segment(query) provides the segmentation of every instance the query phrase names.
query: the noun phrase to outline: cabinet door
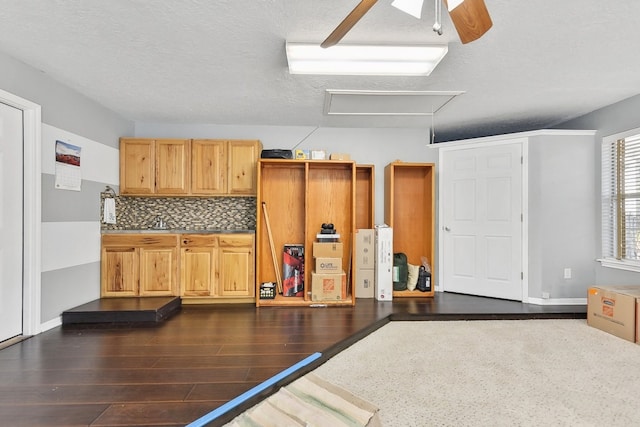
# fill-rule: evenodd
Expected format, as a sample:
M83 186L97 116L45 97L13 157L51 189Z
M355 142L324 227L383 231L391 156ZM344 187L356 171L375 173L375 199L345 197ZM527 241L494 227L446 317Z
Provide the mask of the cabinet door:
M139 268L138 250L133 247L120 248L116 247L107 247L102 249L101 266L101 297L122 296L138 296Z
M246 194L251 195L256 194L256 167L260 149L260 143L257 141L229 141L228 151L229 155L228 168L229 166L229 194Z
M156 194L187 194L190 190L190 140L157 140L155 149L156 161Z
M218 291L219 297L253 297L255 294L255 269L254 246L254 235L219 235L220 253L220 277Z
M190 247L181 249L181 296L214 296L217 283L218 265L218 249L214 247Z
M227 152L226 148L227 142L223 140L193 140L191 145L192 159L191 190L193 194L224 194L227 190Z
M120 194L129 194L142 195L155 193L155 145L153 140L145 139L128 139L123 138L120 142Z
M169 248L140 248L140 279L139 296L171 296L177 294L177 247Z

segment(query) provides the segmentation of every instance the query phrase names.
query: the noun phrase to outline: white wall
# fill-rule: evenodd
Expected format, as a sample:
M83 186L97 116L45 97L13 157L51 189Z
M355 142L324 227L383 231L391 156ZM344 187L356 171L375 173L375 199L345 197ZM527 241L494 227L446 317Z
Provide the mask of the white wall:
M100 231L99 223L100 193L106 184L118 185L118 137L134 132L133 122L125 120L97 103L59 83L42 73L0 52L0 89L40 105L42 117L41 159L42 243L41 278L41 320L44 330L59 323L61 313L65 310L90 301L99 297L99 253ZM82 147L81 165L83 177L80 191L56 190L53 185L55 168L54 148L57 138Z
M593 285L595 280L596 236L592 231L597 220L594 206L598 205L597 193L593 186L595 172L594 167L593 135L573 136L548 134L530 138L529 146L528 209L529 228L528 232L529 246L529 297L542 300L543 292L548 292L550 300L585 299L588 287ZM572 272L570 280L564 278L564 268L570 268Z
M596 237L595 246L596 257L601 257L601 233L600 229L601 217L600 193L601 177L600 171L601 159L601 142L604 137L640 127L640 116L638 112L640 108L640 94L612 105L603 108L557 126L562 129L593 129L597 130L594 146L594 168L593 186L596 197L596 202L593 208L596 219L593 229L593 233ZM594 260L595 277L593 285L640 285L640 273L604 267Z

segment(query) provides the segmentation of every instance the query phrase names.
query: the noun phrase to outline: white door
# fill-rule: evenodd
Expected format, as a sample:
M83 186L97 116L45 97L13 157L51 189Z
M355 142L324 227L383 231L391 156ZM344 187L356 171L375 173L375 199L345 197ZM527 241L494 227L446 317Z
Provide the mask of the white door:
M440 198L442 217L441 221L442 245L442 289L446 291L521 301L523 297L522 282L523 263L522 258L522 143L505 144L443 151L442 156Z
M22 334L23 282L22 272L23 262L23 248L22 244L23 224L23 129L22 110L0 103L0 341L4 341Z

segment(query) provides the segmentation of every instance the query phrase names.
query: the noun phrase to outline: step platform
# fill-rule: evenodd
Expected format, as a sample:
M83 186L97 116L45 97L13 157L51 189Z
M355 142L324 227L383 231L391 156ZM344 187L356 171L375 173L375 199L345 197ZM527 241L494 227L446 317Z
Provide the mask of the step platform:
M68 310L62 313L62 325L85 324L157 324L167 319L181 309L181 297L169 296L171 297L133 297L101 298Z

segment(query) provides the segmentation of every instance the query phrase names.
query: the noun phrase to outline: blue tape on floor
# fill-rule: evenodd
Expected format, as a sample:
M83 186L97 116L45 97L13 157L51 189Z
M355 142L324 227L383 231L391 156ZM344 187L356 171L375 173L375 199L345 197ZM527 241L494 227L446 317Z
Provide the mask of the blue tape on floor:
M187 425L187 427L199 427L204 426L230 410L266 389L291 374L321 357L322 353L316 352L299 362L284 370L260 384L251 389L200 418Z

